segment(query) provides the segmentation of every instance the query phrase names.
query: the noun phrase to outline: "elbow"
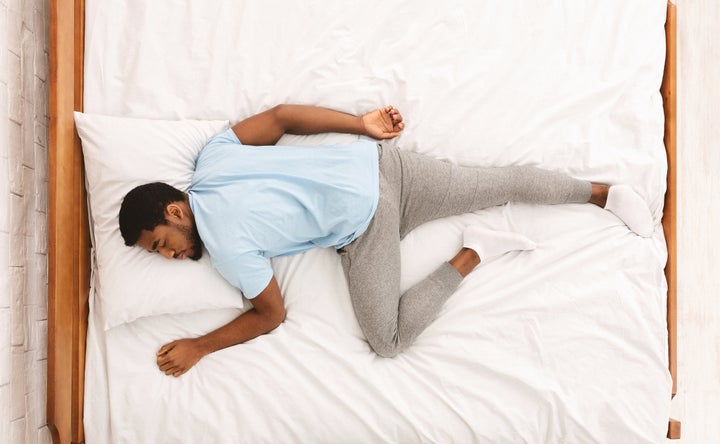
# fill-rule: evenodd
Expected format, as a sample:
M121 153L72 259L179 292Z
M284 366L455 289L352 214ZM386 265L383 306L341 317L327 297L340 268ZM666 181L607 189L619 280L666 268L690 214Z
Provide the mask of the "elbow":
M296 106L285 104L279 104L270 109L275 130L282 135L287 133L292 134L307 134L307 131L303 129L301 122L301 117L298 109Z
M276 125L278 125L286 130L287 126L287 106L284 104L279 104L270 109L269 111L271 114Z
M285 321L286 317L286 310L284 306L283 306L280 311L275 317L275 323L276 323L275 327L279 326L281 324Z
M270 331L278 327L285 321L286 317L286 311L284 306L280 306L267 315L267 321Z

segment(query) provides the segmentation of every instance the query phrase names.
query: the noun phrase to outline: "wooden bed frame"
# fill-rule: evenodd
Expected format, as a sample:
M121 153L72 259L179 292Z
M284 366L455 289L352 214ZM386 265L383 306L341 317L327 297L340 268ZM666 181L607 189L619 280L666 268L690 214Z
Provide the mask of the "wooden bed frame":
M81 145L75 129L73 111L83 111L84 0L50 0L50 13L49 175L48 330L47 419L54 443L84 443L83 413L84 374L90 279L90 242ZM677 392L676 234L676 7L668 0L668 18L666 26L667 46L667 57L662 88L665 112L665 141L669 166L663 223L669 254L665 272L668 284L667 317L669 348L669 367L673 382L672 396ZM680 438L680 422L670 419L668 429L668 438Z

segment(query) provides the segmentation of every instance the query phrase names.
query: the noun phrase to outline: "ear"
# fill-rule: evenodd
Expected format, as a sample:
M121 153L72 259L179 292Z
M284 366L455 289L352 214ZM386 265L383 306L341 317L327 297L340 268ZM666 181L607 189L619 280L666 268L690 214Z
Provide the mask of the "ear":
M171 203L166 206L166 218L173 217L177 219L182 219L183 215L183 209L176 203Z

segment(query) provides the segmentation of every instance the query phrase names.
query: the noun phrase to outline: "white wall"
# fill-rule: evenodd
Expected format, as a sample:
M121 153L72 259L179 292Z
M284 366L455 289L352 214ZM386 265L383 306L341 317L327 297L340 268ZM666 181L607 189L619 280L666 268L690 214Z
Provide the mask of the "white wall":
M675 0L678 7L678 184L679 191L678 216L678 393L673 403L673 416L682 421L682 438L679 442L686 444L720 443L720 331L720 69L720 2L716 0Z
M0 443L50 443L50 435L46 426L47 322L47 214L48 64L48 4L41 0L0 0Z

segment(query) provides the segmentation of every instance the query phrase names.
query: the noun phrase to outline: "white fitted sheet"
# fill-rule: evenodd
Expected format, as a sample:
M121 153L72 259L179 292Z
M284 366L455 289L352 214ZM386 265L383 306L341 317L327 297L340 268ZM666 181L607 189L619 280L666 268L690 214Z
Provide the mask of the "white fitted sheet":
M665 244L660 226L666 174L660 84L664 59L665 0L516 1L384 2L263 1L105 2L86 0L85 112L129 117L239 120L278 103L309 103L359 114L390 102L402 110L408 127L397 142L402 148L469 165L525 164L563 171L585 179L630 184L649 202L658 225L651 240L635 236L613 215L588 204L542 207L514 204L428 223L411 233L402 243L403 290L457 252L463 227L471 223L523 233L539 244L534 252L511 253L474 271L445 305L436 320L406 352L391 360L371 353L354 318L339 260L333 250L317 249L298 256L272 260L287 306L287 321L270 334L206 357L181 379L166 377L155 366L155 350L175 338L203 334L232 319L238 312L231 309L146 318L103 332L91 313L87 354L85 421L87 442L658 442L664 438L669 414L671 382L667 366ZM318 143L351 140L354 136L332 134L309 137L285 136L285 143Z

